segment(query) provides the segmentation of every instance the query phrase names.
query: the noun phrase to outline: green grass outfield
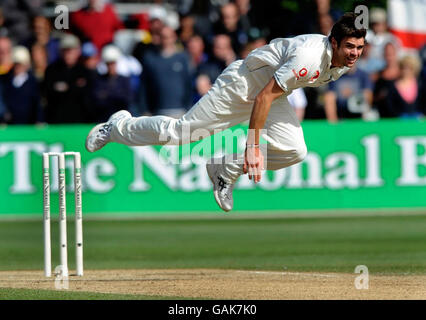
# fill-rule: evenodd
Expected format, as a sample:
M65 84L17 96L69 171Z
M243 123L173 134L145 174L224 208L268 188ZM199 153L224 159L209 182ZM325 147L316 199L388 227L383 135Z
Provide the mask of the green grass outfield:
M131 269L154 268L206 268L301 271L336 272L353 273L356 265L366 265L372 274L426 274L426 215L401 215L399 216L359 216L310 218L232 219L145 220L92 220L84 221L84 249L85 269ZM0 221L0 270L43 270L43 236L42 221ZM74 268L74 226L71 220L68 225L69 263L70 268ZM58 225L56 221L52 223L53 251L52 265L59 265L58 248ZM0 298L19 296L19 290L13 292L1 289ZM45 293L39 298L48 297L50 293ZM31 298L32 292L22 294ZM105 296L99 299L109 298Z

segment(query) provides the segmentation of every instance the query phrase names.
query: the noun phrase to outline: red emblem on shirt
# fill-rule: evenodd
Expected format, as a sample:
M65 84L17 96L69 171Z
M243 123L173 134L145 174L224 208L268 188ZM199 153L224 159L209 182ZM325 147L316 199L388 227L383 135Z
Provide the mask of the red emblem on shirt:
M320 74L321 73L317 70L315 75L314 76L310 78L310 81L314 80L318 78Z
M299 72L299 76L303 77L307 75L308 72L306 68L302 68Z
M299 80L299 77L297 73L293 68L292 71L294 74L296 78L296 80Z

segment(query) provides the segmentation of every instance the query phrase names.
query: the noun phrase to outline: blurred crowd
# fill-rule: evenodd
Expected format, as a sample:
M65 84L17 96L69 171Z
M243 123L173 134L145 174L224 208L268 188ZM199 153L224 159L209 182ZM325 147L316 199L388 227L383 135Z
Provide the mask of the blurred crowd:
M267 44L275 35L260 17L250 0L204 0L204 11L199 8L201 1L177 1L174 6L154 5L148 11L121 16L117 13L114 2L103 0L82 0L82 6L69 14L69 29L57 28L55 18L42 15L43 0L1 0L0 5L0 123L11 124L56 123L86 123L103 122L116 110L127 109L135 116L160 114L178 118L208 91L220 73L233 61L245 58L251 50ZM300 119L326 119L331 122L349 118L361 118L367 121L383 118L422 118L426 113L426 47L414 54L402 51L398 41L388 30L385 9L375 8L370 11L370 27L363 56L355 68L335 82L323 87L297 89L288 98ZM309 32L328 35L335 20L343 13L330 7L330 1L316 0ZM298 29L283 30L281 37L297 35Z

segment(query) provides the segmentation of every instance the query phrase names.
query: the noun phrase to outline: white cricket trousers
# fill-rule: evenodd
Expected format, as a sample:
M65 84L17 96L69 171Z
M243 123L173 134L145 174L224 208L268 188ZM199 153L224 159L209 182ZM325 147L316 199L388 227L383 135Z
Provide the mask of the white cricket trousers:
M267 67L250 72L242 60L237 60L227 67L217 79L212 87L188 112L178 119L164 116L136 117L119 120L111 129L111 141L131 146L162 145L178 144L196 141L201 137L193 137L192 133L198 129L207 130L211 135L219 130L224 130L250 119L252 109L256 95L267 83L272 77L274 71ZM284 95L273 102L265 124L263 138L268 142L265 169L270 170L277 170L302 161L306 155L307 151L301 126L293 109L289 103L287 97ZM243 154L235 155L232 161L224 161L222 176L233 184L239 176L243 174ZM185 139L182 133L183 127L186 133L190 128L191 140Z

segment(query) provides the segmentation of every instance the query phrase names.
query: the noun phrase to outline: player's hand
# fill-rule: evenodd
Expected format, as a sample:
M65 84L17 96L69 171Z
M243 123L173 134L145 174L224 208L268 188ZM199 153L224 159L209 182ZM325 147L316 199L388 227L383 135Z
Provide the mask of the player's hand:
M248 173L250 181L253 177L253 179L255 183L260 182L261 178L261 170L263 170L264 166L264 158L262 153L258 145L256 147L252 146L247 146L245 152L245 159L243 169L244 173Z

